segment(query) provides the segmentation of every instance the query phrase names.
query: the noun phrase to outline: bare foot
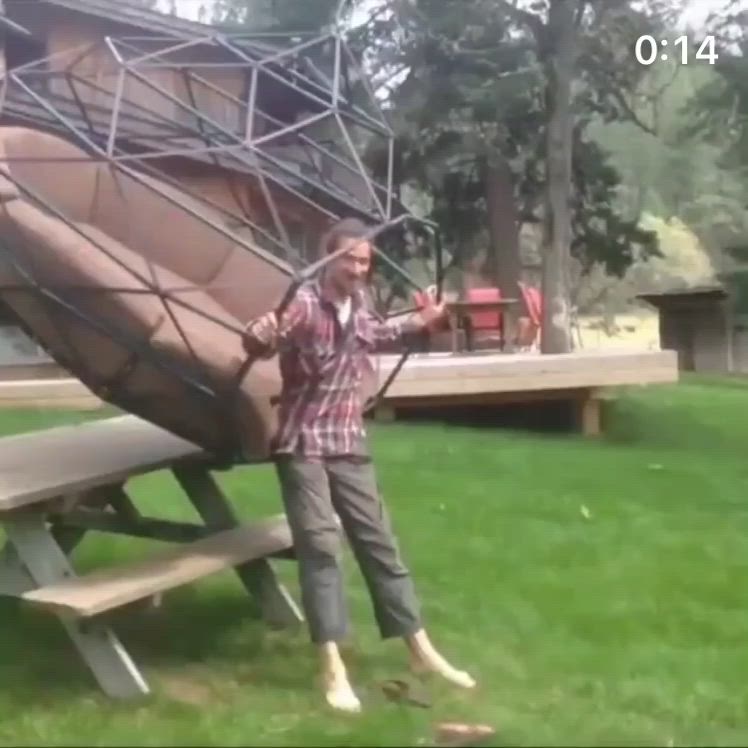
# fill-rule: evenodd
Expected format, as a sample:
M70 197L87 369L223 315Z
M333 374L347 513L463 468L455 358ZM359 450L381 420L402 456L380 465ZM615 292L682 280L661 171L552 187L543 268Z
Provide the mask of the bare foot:
M325 684L325 697L328 704L333 708L337 710L353 713L357 713L361 711L361 704L346 677L343 681L337 680Z
M333 709L353 713L361 712L361 704L349 682L345 666L337 646L333 643L321 645L321 652L323 668L323 682L326 701Z
M428 638L425 631L421 630L406 642L411 652L411 668L418 673L436 673L450 682L462 688L470 689L476 687L476 682L467 672L456 669L441 655L436 651Z

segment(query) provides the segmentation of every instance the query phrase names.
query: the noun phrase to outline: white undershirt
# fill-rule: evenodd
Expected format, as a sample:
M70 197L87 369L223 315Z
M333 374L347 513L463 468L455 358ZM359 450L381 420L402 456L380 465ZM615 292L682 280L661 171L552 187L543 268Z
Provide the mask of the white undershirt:
M336 305L337 315L341 326L345 326L350 318L352 306L351 297L349 296L342 302L336 302L335 307Z

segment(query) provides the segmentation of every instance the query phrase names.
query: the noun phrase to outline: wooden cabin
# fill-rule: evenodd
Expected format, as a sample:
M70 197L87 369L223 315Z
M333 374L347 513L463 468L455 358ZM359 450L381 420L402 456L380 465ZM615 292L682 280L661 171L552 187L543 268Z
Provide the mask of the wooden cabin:
M278 251L279 236L307 260L315 254L320 235L334 217L354 212L364 217L377 215L377 203L365 178L356 171L355 158L345 156L345 143L334 117L324 117L326 102L325 88L290 78L279 65L261 67L254 85L254 107L248 112L252 79L251 66L243 56L214 41L215 27L166 15L118 0L29 0L3 4L0 0L0 30L3 36L0 69L17 74L19 79L55 107L54 116L22 86L10 84L0 112L0 124L38 128L66 137L72 125L101 145L115 146L120 154L146 155L142 161L128 162L136 168L152 167L175 182L184 191L211 201L236 217L226 216L226 226L241 236L248 231L254 242L271 251ZM16 332L0 322L0 364L30 364ZM199 134L209 129L207 145L241 143L251 127L252 137L270 137L257 154L240 147L228 152L206 151ZM319 120L304 127L303 136L283 129L319 114ZM117 118L116 140L108 142L114 110ZM131 62L126 75L117 54ZM45 355L34 349L33 364ZM265 179L258 179L258 164L265 171ZM251 54L262 54L260 43ZM197 118L191 108L200 111L204 118Z
M89 124L81 119L81 102L100 130L108 130L118 86L122 86L117 145L134 153L193 148L189 157L167 157L149 162L180 181L184 188L199 193L266 226L274 225L249 150L230 158L220 153L200 153L203 144L195 134L205 123L198 123L191 106L216 126L209 135L226 143L240 143L251 125L253 137L269 136L318 113L322 119L304 127L303 134L339 157L326 156L293 131L262 144L260 162L277 181L268 183L293 243L303 250L315 246L313 241L332 216L359 207L362 215L376 213L376 203L363 177L341 164L342 160L354 168L355 160L340 144L339 128L333 117L325 117L324 85L317 87L283 77L281 67L264 66L257 76L255 103L250 123L247 108L252 76L248 61L210 40L216 28L110 0L26 0L22 3L8 3L5 9L4 67L9 70L34 61L44 61L24 78L46 88L45 95L82 130ZM11 97L3 107L0 125L14 122L50 128L49 115L40 111L38 103ZM107 37L118 40L114 45L132 64L124 77ZM160 58L137 62L135 58L156 52ZM298 189L308 200L290 195L286 188ZM164 55L164 49L191 42ZM303 180L313 175L313 184Z

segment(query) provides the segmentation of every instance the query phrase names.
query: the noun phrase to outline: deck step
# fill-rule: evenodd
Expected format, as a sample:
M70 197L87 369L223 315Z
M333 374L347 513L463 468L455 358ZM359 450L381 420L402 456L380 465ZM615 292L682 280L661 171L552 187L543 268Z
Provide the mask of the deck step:
M54 612L77 617L90 617L192 582L212 574L291 548L293 543L285 515L280 515L262 521L219 532L206 538L158 553L145 560L109 568L26 592L21 598L34 605Z

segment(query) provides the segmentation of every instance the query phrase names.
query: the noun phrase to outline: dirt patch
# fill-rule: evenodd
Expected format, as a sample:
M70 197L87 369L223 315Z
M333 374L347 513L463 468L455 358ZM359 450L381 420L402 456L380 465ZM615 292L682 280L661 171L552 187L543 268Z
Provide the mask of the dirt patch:
M178 702L195 706L204 706L216 701L215 693L208 683L197 674L183 673L171 673L159 676L159 684L164 693L171 699Z

